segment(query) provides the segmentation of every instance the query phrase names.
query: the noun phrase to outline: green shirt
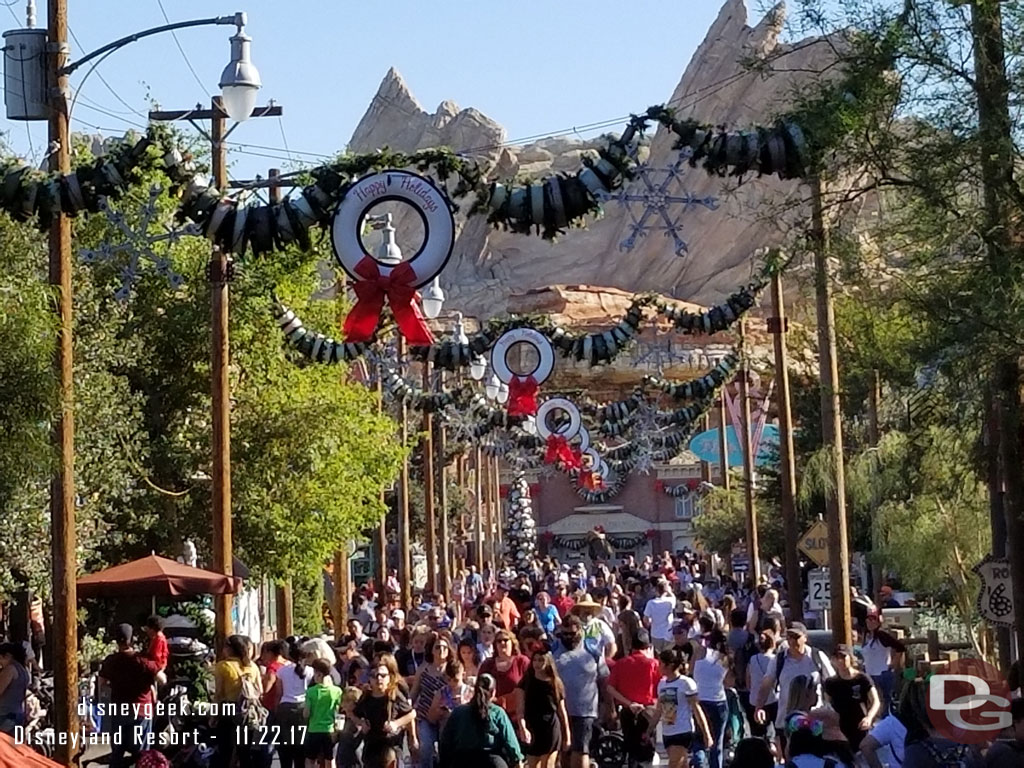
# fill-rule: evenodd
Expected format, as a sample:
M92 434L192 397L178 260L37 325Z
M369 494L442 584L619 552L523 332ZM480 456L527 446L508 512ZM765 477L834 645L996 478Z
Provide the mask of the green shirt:
M518 740L508 716L500 707L493 703L489 706L487 723L481 723L478 711L471 705L459 705L452 712L442 731L439 742L440 764L442 768L455 768L463 764L460 759L481 751L500 756L510 765L517 765L523 761Z
M308 732L313 733L333 733L335 725L335 715L338 710L342 696L342 689L336 685L315 684L306 691L305 706L309 710Z

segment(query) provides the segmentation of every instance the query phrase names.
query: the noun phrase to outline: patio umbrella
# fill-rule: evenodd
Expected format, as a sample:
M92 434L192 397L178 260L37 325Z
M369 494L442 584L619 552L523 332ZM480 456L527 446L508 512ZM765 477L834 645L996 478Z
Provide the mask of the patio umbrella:
M234 594L239 592L243 581L239 578L192 567L154 554L137 560L84 576L77 581L78 597L124 597L191 596L203 594Z
M0 734L0 768L61 768L60 764L41 755L24 745L17 745L12 738L5 734Z

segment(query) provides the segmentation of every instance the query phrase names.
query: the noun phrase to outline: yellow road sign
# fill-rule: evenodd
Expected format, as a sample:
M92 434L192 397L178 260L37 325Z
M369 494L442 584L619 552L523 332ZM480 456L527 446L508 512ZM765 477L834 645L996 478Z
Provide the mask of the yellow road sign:
M799 548L813 561L820 567L826 567L829 563L829 549L828 532L826 524L819 520L810 527L800 539Z

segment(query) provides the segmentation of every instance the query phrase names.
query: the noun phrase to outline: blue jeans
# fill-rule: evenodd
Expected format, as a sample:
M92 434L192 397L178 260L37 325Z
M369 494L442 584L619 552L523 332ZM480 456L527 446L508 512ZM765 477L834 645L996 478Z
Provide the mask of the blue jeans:
M883 716L889 713L892 707L892 697L894 686L894 674L892 670L886 670L879 675L872 676L872 679L878 691L882 707L881 711Z
M438 727L424 719L417 719L416 726L420 749L419 758L419 764L420 768L433 768L436 751L436 746L439 736L439 731Z
M152 724L148 718L137 718L130 716L112 715L105 719L109 720L109 732L111 736L111 749L110 768L126 768L134 764L138 755L147 745L147 739L151 730ZM124 759L127 753L128 759Z
M724 736L729 714L728 702L724 701L719 702L709 701L700 701L699 703L707 720L712 739L712 744L708 745L708 762L709 768L723 768L723 748Z

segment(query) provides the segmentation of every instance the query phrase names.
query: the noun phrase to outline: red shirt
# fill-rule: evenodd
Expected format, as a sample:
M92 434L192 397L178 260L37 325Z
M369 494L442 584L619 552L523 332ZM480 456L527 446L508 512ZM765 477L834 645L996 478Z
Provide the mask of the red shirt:
M567 595L557 595L552 598L551 602L555 607L559 614L559 617L563 619L568 615L574 605L574 599L566 594Z
M617 661L612 669L607 683L632 702L644 705L653 705L657 699L657 686L660 679L659 662L640 651L635 651L628 656Z
M514 601L506 595L501 601L495 600L495 609L499 614L504 624L505 629L509 630L513 630L520 617L520 613Z
M503 672L498 670L496 660L493 656L484 661L479 667L478 676L486 673L493 675L496 682L495 695L497 704L511 714L514 709L512 695L518 687L531 663L529 658L524 655L517 655L512 657L510 667Z
M279 704L278 687L276 684L271 689L263 694L261 698L262 704L271 712L275 710ZM267 665L264 675L274 674L275 678L279 674L279 670L284 666L281 661L274 660Z
M110 702L116 704L139 704L148 705L152 704L152 686L155 681L158 670L154 661L133 652L119 651L105 658L98 675L110 684Z
M150 638L145 657L156 663L159 671L163 671L167 666L169 658L169 644L162 630Z

